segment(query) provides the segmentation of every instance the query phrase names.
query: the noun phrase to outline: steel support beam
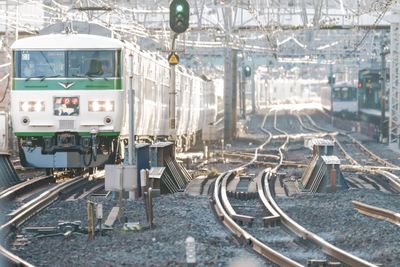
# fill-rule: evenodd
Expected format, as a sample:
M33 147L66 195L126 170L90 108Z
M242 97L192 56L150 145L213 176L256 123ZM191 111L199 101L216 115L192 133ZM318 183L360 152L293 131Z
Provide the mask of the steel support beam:
M391 58L390 75L390 83L389 106L390 110L389 129L389 146L395 149L399 149L399 138L400 116L399 104L400 98L400 35L400 22L396 22L391 24L391 45L390 54Z

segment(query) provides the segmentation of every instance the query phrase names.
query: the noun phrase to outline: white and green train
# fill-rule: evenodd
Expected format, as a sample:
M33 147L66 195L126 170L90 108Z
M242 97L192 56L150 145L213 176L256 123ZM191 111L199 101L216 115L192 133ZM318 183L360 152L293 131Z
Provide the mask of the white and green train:
M152 141L165 139L172 134L168 124L169 80L169 66L166 60L141 50L133 45L114 38L90 34L66 33L42 35L21 39L12 44L13 58L13 81L11 99L11 110L13 130L18 139L21 164L25 166L44 168L91 168L115 161L123 147L128 141L128 89L131 71L129 55L133 55L133 87L135 91L135 138ZM216 115L213 83L178 67L176 74L177 103L176 132L178 146L186 148L193 144L203 126L214 121Z

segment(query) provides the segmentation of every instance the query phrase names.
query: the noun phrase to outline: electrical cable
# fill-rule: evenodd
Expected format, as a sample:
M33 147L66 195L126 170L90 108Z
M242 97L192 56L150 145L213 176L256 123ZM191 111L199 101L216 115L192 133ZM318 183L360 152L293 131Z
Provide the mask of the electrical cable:
M358 49L363 43L373 28L381 21L383 17L386 13L388 11L389 7L396 3L399 0L389 0L384 4L384 8L382 12L380 13L371 28L370 26L367 31L361 39L355 46L353 50L347 53L346 52L346 57L350 56L351 55L357 51Z

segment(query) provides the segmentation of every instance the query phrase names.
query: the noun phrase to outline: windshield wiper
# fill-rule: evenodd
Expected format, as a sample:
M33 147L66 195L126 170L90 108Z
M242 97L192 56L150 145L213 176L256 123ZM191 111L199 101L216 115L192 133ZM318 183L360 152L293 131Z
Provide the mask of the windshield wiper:
M91 75L86 75L72 74L72 77L84 78L88 78L91 82L92 81L94 80L91 78L96 77Z
M41 78L42 79L46 76L42 75L37 75L39 76L34 76L28 77L24 80L27 81L28 81L33 78Z
M41 81L45 80L47 78L56 78L62 76L60 75L52 75L50 76L43 76L41 77Z
M50 76L40 75L36 75L38 76L34 76L28 77L24 80L27 81L28 81L33 78L39 78L41 82L42 81L45 80L47 78L54 78L62 76L60 75L54 75Z

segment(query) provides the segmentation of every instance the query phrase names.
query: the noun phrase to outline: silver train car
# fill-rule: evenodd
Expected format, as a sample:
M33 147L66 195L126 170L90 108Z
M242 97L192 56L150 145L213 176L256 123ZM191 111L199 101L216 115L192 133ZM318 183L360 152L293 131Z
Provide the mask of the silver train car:
M336 115L349 118L356 116L358 112L358 92L357 87L351 85L346 83L342 83L340 84L335 84L332 88L327 85L321 87L321 103L324 109Z
M12 45L13 59L13 81L11 97L11 113L13 129L18 141L21 164L25 166L51 169L56 168L91 168L114 162L122 156L124 147L128 141L128 98L129 76L133 73L133 87L135 91L135 138L149 141L164 140L173 134L176 135L177 145L182 149L187 149L199 139L199 134L204 126L215 121L216 109L213 83L181 67L176 68L176 133L170 131L168 122L169 84L169 66L167 61L153 54L142 51L135 45L113 38L89 34L61 33L35 36L18 40ZM131 59L130 54L133 58L133 66L131 69Z

